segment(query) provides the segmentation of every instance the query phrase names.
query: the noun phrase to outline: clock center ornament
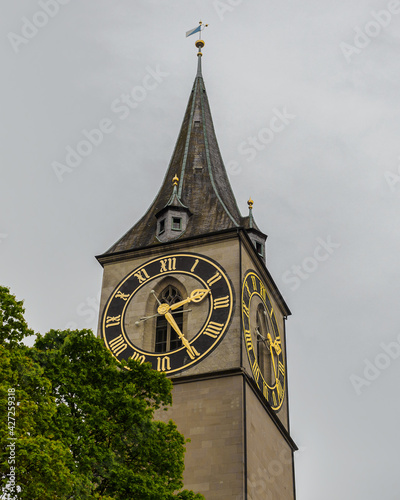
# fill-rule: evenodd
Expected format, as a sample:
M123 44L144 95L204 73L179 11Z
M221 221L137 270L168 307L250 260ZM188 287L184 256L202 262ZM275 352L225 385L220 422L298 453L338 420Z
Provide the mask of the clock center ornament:
M234 306L234 294L232 285L223 267L210 258L194 253L174 253L155 258L138 267L125 276L113 291L105 306L101 323L101 333L106 345L116 359L120 361L131 358L142 363L149 362L154 369L170 374L179 372L196 364L210 354L222 340L230 323ZM175 347L162 353L155 347L154 329L149 330L133 331L148 320L159 318L166 321L179 340ZM185 298L172 304L162 303L154 290L154 286L166 279L170 278L188 284L192 287ZM173 315L177 313L195 313L197 317L196 322L191 322L193 328L186 332ZM151 298L155 299L153 314L143 317L145 305ZM189 304L193 309L182 309ZM135 322L129 321L133 315Z

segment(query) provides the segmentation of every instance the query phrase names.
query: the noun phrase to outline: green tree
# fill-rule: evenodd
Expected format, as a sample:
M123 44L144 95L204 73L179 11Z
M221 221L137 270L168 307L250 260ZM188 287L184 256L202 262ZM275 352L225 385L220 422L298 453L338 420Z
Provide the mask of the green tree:
M129 498L144 500L202 500L202 496L189 491L174 493L183 487L182 478L184 463L185 440L172 421L165 423L153 420L154 410L171 405L171 383L166 376L151 369L150 365L141 365L130 359L124 370L91 331L51 331L44 336L38 335L34 348L21 345L20 341L24 335L31 334L23 320L23 308L9 293L5 293L7 308L19 319L20 329L14 327L15 337L11 340L4 332L0 332L0 381L1 415L6 415L7 391L10 387L16 388L17 412L16 444L18 459L17 483L21 488L18 499L91 499L116 500ZM1 435L0 477L4 488L9 468L7 450L8 423L2 416ZM0 315L4 303L0 302Z
M52 385L50 380L44 376L44 370L32 357L33 350L20 342L27 336L32 335L33 331L29 329L24 318L23 301L17 301L8 288L0 287L0 484L2 488L11 484L8 475L12 467L16 467L16 482L20 488L17 499L55 499L68 498L79 483L84 483L86 479L74 470L74 465L69 448L62 442L54 439L53 418L57 410L55 399L52 395ZM14 445L16 455L14 460L10 453L10 445ZM16 492L11 490L11 499Z
M17 301L15 297L10 292L9 288L0 286L0 344L8 348L19 345L23 338L28 336L33 335L33 331L29 329L24 317L25 311L23 307L23 301Z
M0 483L3 488L10 483L9 476L12 467L16 467L16 481L22 489L18 494L18 498L67 498L72 491L74 482L79 483L78 479L71 476L70 469L73 465L69 449L61 442L54 440L52 429L52 418L56 411L56 405L51 393L51 382L45 377L43 368L32 360L31 349L21 343L23 338L34 333L28 327L24 318L23 302L11 295L8 288L0 287ZM16 456L14 460L10 453L11 445L15 446Z

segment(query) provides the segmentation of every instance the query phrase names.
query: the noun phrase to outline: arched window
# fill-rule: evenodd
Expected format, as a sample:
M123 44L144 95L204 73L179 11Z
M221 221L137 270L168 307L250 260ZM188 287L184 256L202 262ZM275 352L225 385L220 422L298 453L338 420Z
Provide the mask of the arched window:
M177 334L167 321L164 316L158 316L156 324L155 352L162 353L177 349L183 345ZM161 303L166 303L170 305L180 302L182 298L178 290L170 284L160 294L159 299ZM173 314L174 319L183 334L183 317L182 308L178 308Z

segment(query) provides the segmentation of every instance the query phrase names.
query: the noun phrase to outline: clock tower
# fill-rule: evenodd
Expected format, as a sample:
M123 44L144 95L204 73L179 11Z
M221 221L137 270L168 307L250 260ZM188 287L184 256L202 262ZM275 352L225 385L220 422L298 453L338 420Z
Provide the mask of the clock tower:
M184 487L202 493L207 500L295 500L293 454L297 448L289 434L285 320L290 312L268 270L266 262L266 237L254 220L252 199L248 201L249 215L241 215L228 179L216 138L201 68L203 41L197 39L198 55L197 73L175 147L162 185L155 199L143 217L105 253L97 257L104 269L100 311L99 334L115 357L120 360L131 357L142 363L151 363L154 369L165 373L173 380L173 406L167 413L159 412L157 419L173 419L186 438L190 438L185 458Z

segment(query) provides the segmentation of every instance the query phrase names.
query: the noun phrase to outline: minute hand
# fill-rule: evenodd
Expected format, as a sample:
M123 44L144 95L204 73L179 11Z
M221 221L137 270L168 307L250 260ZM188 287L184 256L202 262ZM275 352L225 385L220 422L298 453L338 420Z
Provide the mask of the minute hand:
M168 313L165 313L165 317L168 322L175 331L185 347L186 347L188 353L191 358L194 359L197 354L198 356L198 352L192 347L188 341L184 336L181 331L175 320L170 312L166 312Z
M181 301L170 306L170 310L174 310L179 308L184 305L190 302L192 302L196 303L202 301L210 292L210 290L206 289L197 289L192 291L189 297Z

